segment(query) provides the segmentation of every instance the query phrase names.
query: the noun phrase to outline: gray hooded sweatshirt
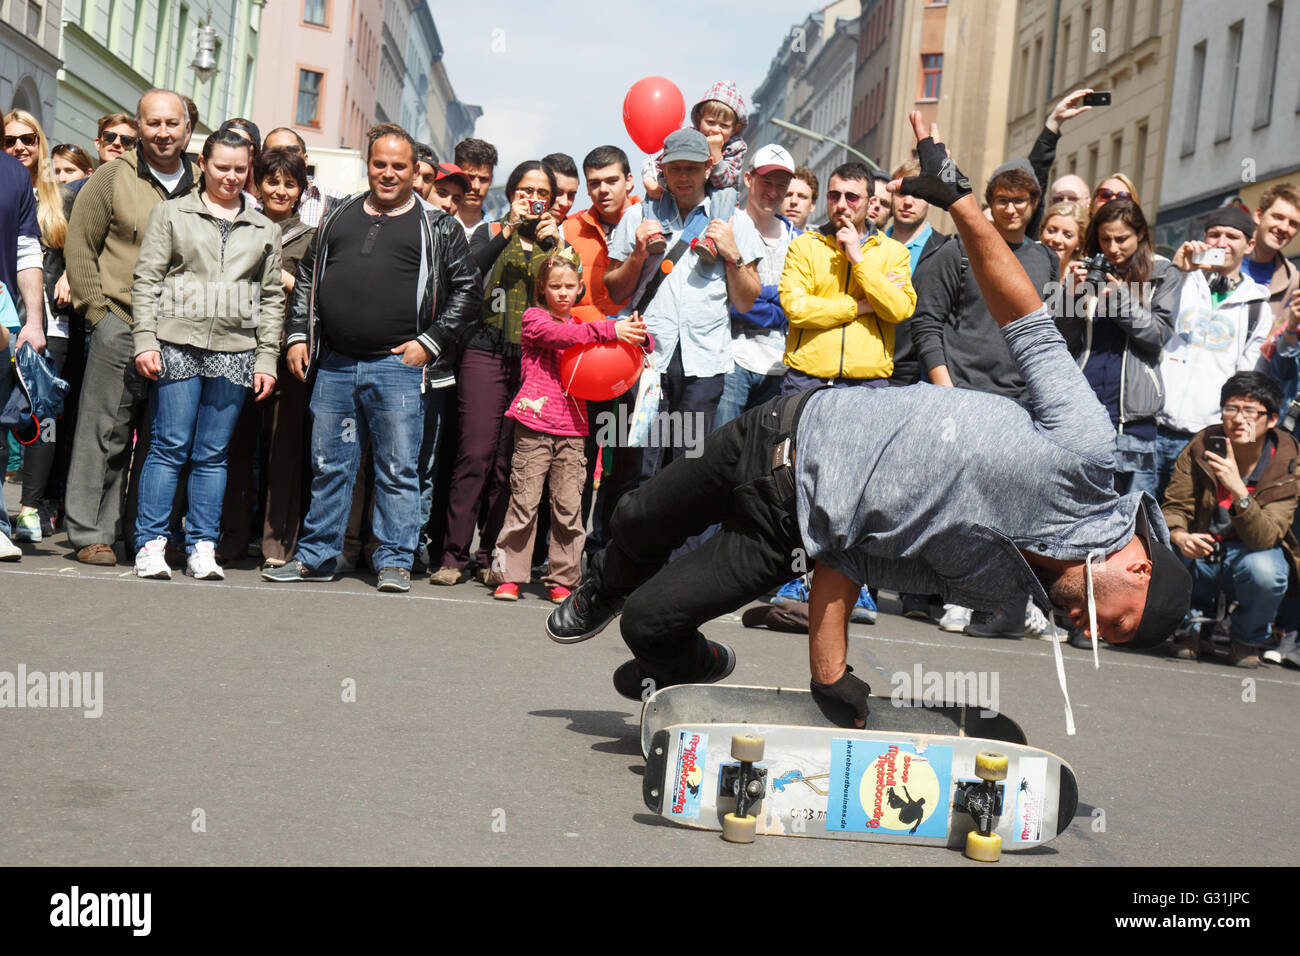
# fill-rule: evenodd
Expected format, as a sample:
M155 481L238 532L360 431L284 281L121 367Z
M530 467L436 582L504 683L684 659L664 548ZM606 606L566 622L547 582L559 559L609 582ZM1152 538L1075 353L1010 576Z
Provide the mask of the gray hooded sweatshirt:
M909 593L940 593L946 602L988 611L1028 595L1045 611L1050 605L1044 588L1018 549L1065 561L1083 560L1091 550L1107 554L1125 545L1135 532L1138 509L1143 506L1155 539L1168 546L1168 531L1158 505L1144 492L1118 496L1112 486L1115 434L1108 415L1069 353L1052 317L1042 307L1001 330L1026 385L1026 406L1003 396L924 384L892 389L838 389L821 391L810 398L800 418L795 439L797 518L808 555L857 581Z

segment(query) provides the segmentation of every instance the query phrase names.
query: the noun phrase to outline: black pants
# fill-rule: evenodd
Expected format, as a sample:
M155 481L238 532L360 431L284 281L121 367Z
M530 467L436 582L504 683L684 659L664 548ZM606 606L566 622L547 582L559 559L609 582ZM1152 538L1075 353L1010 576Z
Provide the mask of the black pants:
M703 676L711 664L707 643L698 629L705 622L735 610L790 579L802 556L793 495L782 496L772 473L772 456L782 409L799 398L777 399L748 411L708 436L699 457L679 457L650 481L622 498L613 515L610 546L590 560L590 573L596 586L608 593L628 595L620 623L624 640L647 672L662 682L691 682ZM696 549L668 564L670 554L688 538L715 524L722 527Z

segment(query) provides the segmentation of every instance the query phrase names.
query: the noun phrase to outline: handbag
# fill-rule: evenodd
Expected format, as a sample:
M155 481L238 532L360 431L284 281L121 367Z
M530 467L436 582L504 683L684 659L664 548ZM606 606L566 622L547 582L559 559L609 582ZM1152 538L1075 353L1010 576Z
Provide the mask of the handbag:
M637 396L630 418L627 442L628 447L647 447L651 429L651 424L657 416L662 397L661 377L656 367L652 354L646 354L644 361L643 370L638 382Z

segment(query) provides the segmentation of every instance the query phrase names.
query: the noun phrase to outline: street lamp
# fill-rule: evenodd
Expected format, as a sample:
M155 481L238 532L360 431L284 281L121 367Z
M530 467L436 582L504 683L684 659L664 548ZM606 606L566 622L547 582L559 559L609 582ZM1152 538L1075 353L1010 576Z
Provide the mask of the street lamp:
M218 35L216 29L205 23L196 30L196 53L190 65L201 82L206 82L216 70L215 49Z
M875 174L888 177L888 173L870 158L846 144L825 135L780 119L771 119L771 123L776 126L819 143L827 143L841 148L864 161Z

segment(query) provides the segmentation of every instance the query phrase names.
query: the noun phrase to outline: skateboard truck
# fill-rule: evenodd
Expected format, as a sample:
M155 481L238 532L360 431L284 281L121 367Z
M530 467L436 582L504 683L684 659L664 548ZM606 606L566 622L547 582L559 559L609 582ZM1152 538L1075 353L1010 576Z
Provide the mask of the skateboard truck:
M720 769L719 783L720 793L735 796L736 810L723 816L723 839L728 842L751 843L755 839L757 818L749 812L761 802L766 793L767 768L754 766L763 756L765 740L761 735L737 734L732 736L731 755L739 764L725 764Z
M1000 858L1001 838L994 830L1002 813L1004 788L997 784L1007 776L1008 759L1003 753L981 752L976 755L975 773L981 782L967 781L958 782L953 802L955 808L967 811L973 819L976 829L967 833L965 855L971 859L984 862L995 862Z

